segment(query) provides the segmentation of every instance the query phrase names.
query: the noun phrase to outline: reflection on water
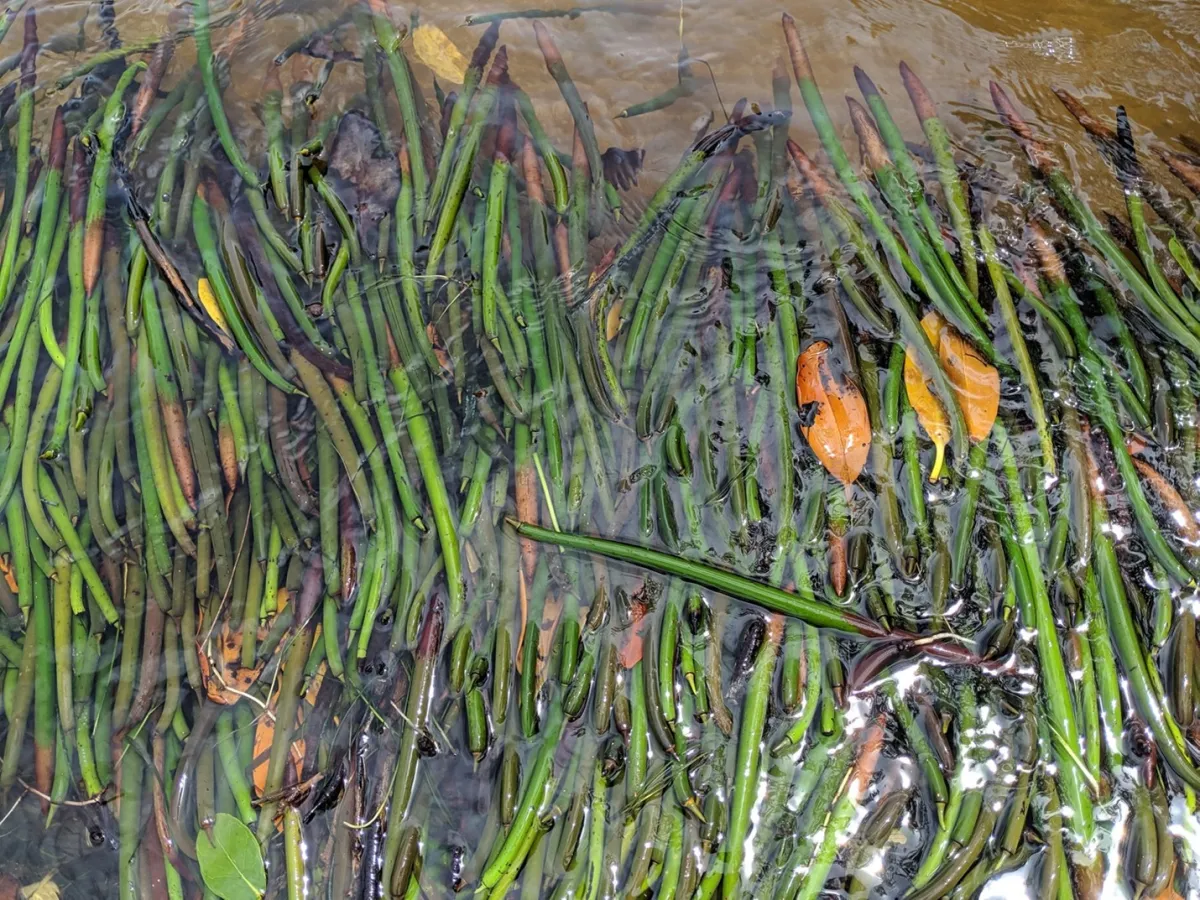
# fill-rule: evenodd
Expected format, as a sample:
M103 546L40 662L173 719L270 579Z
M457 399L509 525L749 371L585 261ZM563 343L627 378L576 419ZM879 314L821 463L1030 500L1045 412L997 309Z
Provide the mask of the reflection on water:
M118 729L117 758L101 761L147 792L118 812L125 839L118 852L107 803L61 810L45 829L40 790L17 781L0 797L0 900L13 881L53 878L69 895L181 893L214 816L237 814L267 846L270 894L615 896L1100 897L1195 888L1199 836L1193 798L1164 776L1200 733L1192 677L1200 678L1184 565L1173 583L1139 542L1145 514L1194 526L1196 360L1187 362L1154 316L1105 293L1095 252L1065 254L1079 321L1049 250L1039 283L1011 260L1037 243L1025 230L1025 211L1069 228L1057 219L1011 132L995 114L988 81L1001 82L1098 214L1125 212L1124 194L1105 161L1051 88L1067 89L1103 120L1127 110L1150 182L1171 183L1150 148L1200 136L1200 18L1194 0L834 1L791 4L836 132L848 149L861 138L843 94L858 100L855 66L874 80L913 147L913 163L933 186L939 177L907 95L899 63L912 65L936 102L971 187L972 213L996 234L1020 318L1001 320L1002 274L994 288L981 265L984 337L996 350L966 342L938 317L902 324L903 343L928 346L929 359L978 380L1009 429L976 456L957 425L949 476L925 483L945 416L923 373L921 350L893 342L891 279L907 279L896 258L874 270L852 263L880 242L912 241L913 222L885 223L860 244L799 182L762 214L773 151L786 168L785 130L751 106L736 157L722 146L672 198L673 215L631 243L636 254L597 271L598 294L638 269L661 280L651 337L625 370L633 293L597 324L612 333L625 387L658 395L626 416L596 387L605 374L579 310L550 328L564 454L577 485L543 471L543 431L522 424L540 359L522 360L524 336L543 327L514 277L497 289L490 276L537 252L527 170L488 199L497 175L486 169L466 193L462 226L451 234L445 273L414 289L412 307L437 304L427 328L398 328L411 310L399 291L417 279L389 258L397 161L363 111L370 108L349 6L293 1L253 15L235 41L225 105L240 143L258 160L274 115L266 93L279 76L288 121L304 116L307 87L314 122L341 121L310 177L348 202L353 224L330 221L311 246L354 261L336 298L283 272L297 299L287 310L311 315L319 341L338 344L340 369L327 379L356 431L338 444L320 394L271 394L243 368L202 350L210 334L169 335L170 355L209 390L212 416L186 408L189 441L214 429L227 486L212 519L162 538L162 567L147 571L146 645L169 660L130 703L144 718ZM604 148L644 151L606 159L625 178L624 220L562 217L564 268L594 266L633 229L654 192L677 167L699 131L720 128L744 99L769 111L778 67L791 87L795 113L786 129L832 180L815 127L797 96L777 6L763 1L640 4L548 20ZM635 566L576 553L539 555L502 524L502 515L678 551L795 590L815 607L839 610L836 626L804 626ZM205 304L198 278L219 269L191 238L216 219L224 263L273 316L254 279L280 278L261 248L248 199L229 183L209 183L168 247ZM506 22L508 72L559 149L571 148L573 122L526 19ZM139 328L107 325L91 350L104 358L99 382L135 340L136 423L175 425L167 397L179 390ZM262 619L229 627L226 597L184 595L197 577L182 539L215 531L255 548L230 569L233 606L260 592ZM50 85L98 46L91 3L39 6L39 84ZM447 483L450 531L478 482L481 523L465 543L467 622L445 621L435 475ZM92 650L67 590L83 591L66 550L44 566L53 572L59 697ZM171 445L114 478L127 490L121 513L184 492ZM1013 362L1027 335L1047 400L1059 472L1042 471L1031 395ZM948 292L967 306L952 218L941 208L917 225L930 229L947 261L931 245L919 268L944 272ZM465 17L503 9L427 4L391 16L437 26L468 54L482 31ZM15 767L36 781L53 760L69 773L77 753L72 727L38 723L37 752ZM116 4L120 36L130 46L170 28L179 11L163 5ZM126 301L124 252L142 245L122 231L103 292L110 322L138 316L140 297ZM1077 380L1121 381L1116 432L1123 456L1092 450L1108 420ZM117 653L114 627L79 691L99 672L128 695L138 668L159 663ZM165 168L166 129L129 176L147 201ZM301 740L267 764L277 711L296 698ZM1121 492L1154 462L1179 489L1155 489L1152 510ZM1099 624L1125 627L1105 604L1129 574L1129 646L1119 633L1091 645ZM1147 735L1145 695L1165 696L1184 731ZM690 56L687 89L662 110L618 116L678 83L681 50ZM0 653L7 723L19 697L20 648ZM404 341L430 341L425 388L408 386ZM110 563L126 611L142 601L141 568ZM376 422L403 421L404 449L377 447L357 460ZM1169 268L1181 330L1198 313L1186 271ZM842 485L812 434L830 427L832 454L863 451ZM261 457L237 458L237 427L271 428ZM418 471L415 515L403 493L358 483ZM338 604L393 579L380 615ZM165 87L197 78L192 42L183 42ZM830 358L808 385L794 357L825 341ZM275 54L313 30L337 23L331 34L275 67ZM774 520L784 488L795 477L794 562L787 523ZM321 636L289 628L294 607L319 609ZM1116 543L1114 569L1089 569L1092 541ZM1082 863L1074 835L1091 830L1103 872ZM63 488L73 523L92 530L88 502ZM431 71L417 64L418 103L436 109ZM183 672L178 643L198 635L205 651ZM20 500L42 506L38 455ZM44 150L52 103L38 103L34 142ZM233 181L216 141L194 152ZM58 354L54 312L40 321L46 356ZM1091 375L1088 340L1104 345L1109 368ZM1195 242L1195 202L1171 206ZM972 503L980 527L950 545ZM85 15L87 51L54 36L71 35ZM786 302L802 321L788 334L777 309ZM19 610L1 625L34 640ZM270 810L284 807L283 841L274 840ZM594 438L580 412L595 406L602 436ZM58 796L85 797L86 786L55 782ZM484 153L505 155L502 135L487 134ZM657 247L683 247L652 272ZM160 704L186 699L174 715L154 720ZM483 235L489 216L519 226ZM432 234L408 235L424 260ZM311 560L343 567L341 584Z

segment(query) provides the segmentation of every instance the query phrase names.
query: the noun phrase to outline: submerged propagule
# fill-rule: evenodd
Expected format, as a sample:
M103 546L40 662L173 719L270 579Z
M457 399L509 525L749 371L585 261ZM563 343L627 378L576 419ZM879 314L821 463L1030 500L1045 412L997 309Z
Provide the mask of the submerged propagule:
M217 17L199 0L159 40L122 45L111 0L98 5L105 47L52 84L39 79L38 10L17 0L0 22L25 38L4 66L0 254L0 896L170 896L642 898L972 897L1001 875L1038 897L1178 897L1199 891L1197 577L1200 573L1200 237L1196 146L1141 152L1123 109L1112 124L1057 91L1119 180L1125 213L1096 209L998 83L990 145L1012 147L1016 170L995 169L951 134L913 68L899 66L911 112L855 68L862 99L847 99L862 165L843 148L792 17L770 93L698 136L653 195L632 204L642 152L602 146L551 27L558 16L629 12L618 4L473 17L485 29L469 60L434 26L397 27L383 0L357 5L268 60L254 131L222 105L231 61L274 6L246 4ZM558 147L511 76L502 36L538 48L575 124L573 146ZM703 88L681 52L678 86L621 114L650 114ZM338 111L320 99L339 68L366 90ZM315 80L285 85L283 64L296 54L318 60ZM824 153L788 138L791 118L806 111Z

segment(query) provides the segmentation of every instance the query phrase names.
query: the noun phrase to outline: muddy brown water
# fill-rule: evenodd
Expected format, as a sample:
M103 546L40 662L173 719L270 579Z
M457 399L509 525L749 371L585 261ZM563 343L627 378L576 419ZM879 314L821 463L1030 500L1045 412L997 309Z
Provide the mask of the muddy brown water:
M856 93L851 67L864 67L884 92L903 131L914 140L921 137L897 73L900 60L908 61L929 88L955 137L974 142L999 131L986 89L989 79L998 79L1041 127L1078 150L1068 155L1083 184L1111 183L1099 159L1049 89L1066 87L1099 111L1124 103L1137 128L1179 149L1174 139L1183 132L1200 130L1195 111L1200 101L1200 8L1194 0L1025 0L999 3L827 0L783 4L761 0L688 3L638 3L641 14L594 12L550 21L559 46L593 116L600 144L646 149L644 181L651 190L673 168L698 121L729 108L741 97L769 104L771 66L785 50L778 18L783 10L795 15L839 132L850 147L854 135L841 94ZM289 41L338 15L346 4L284 0L282 13L253 23L232 64L233 119L243 129L256 127L255 104L266 65ZM511 21L502 33L514 79L532 96L544 125L561 146L569 146L571 117L543 66L528 21ZM444 30L467 55L482 29L464 25L468 15L529 8L523 0L480 0L480 4L430 3L392 7L398 23L411 14ZM633 119L614 119L623 109L673 85L681 40L697 63L699 91L666 110ZM118 3L115 7L125 41L161 34L174 3ZM73 29L88 4L55 2L40 10L43 37ZM362 89L358 68L339 67L321 102L331 109ZM791 135L811 149L818 143L802 108L792 120ZM314 77L320 62L296 57L289 64L283 81ZM58 75L74 62L72 54L60 54L40 63L44 71ZM539 9L571 9L572 2L541 0ZM6 42L15 50L16 28ZM94 42L94 17L88 33Z
M1013 157L1014 144L999 123L988 98L988 80L1004 83L1039 131L1052 139L1074 178L1100 207L1120 208L1114 181L1090 143L1050 90L1066 87L1103 115L1124 104L1141 140L1179 148L1178 135L1200 136L1200 2L1196 0L1020 0L997 3L825 0L787 3L745 1L645 4L635 13L592 12L549 22L581 94L587 99L601 145L645 149L646 155L638 191L647 196L674 167L699 123L712 114L718 121L742 97L769 105L771 68L785 50L778 18L785 9L797 18L833 119L847 147L855 145L842 94L857 93L851 67L861 65L878 83L907 137L921 137L896 68L904 59L920 74L963 153L992 165L1013 182L1027 177L1024 161ZM342 13L343 4L286 0L279 14L254 20L234 59L227 103L237 130L251 145L262 145L257 103L263 74L284 45ZM507 22L502 32L514 79L530 94L547 129L560 147L570 146L571 118L544 66L527 21ZM438 3L392 8L397 22L418 13L422 22L439 26L468 55L481 29L463 24L467 15L525 7L523 0L480 0L481 5ZM619 111L673 85L681 43L687 47L700 83L696 92L664 110L629 119L617 119ZM126 43L163 33L172 4L118 2L117 24ZM72 32L88 4L51 3L38 5L42 40ZM358 66L338 66L319 106L333 112L352 102L362 87ZM59 51L42 58L39 75L47 84L75 64L82 55ZM798 100L791 136L814 152L819 142ZM314 77L320 63L297 56L286 65L284 83ZM1009 879L990 886L986 895L1014 900L1030 890L1021 880ZM446 802L453 805L460 790L465 818L483 812L461 784L446 786ZM0 841L21 841L17 828L32 827L22 815L0 825ZM478 832L477 823L463 822L461 833L446 831L447 840L467 840ZM185 43L172 66L174 77L186 69L192 49ZM899 783L916 776L910 766L896 765L893 774ZM97 47L94 17L87 24L89 47ZM571 3L539 0L542 7L567 9ZM16 49L15 28L0 56ZM32 864L21 870L24 877L41 875ZM417 70L428 91L429 72Z

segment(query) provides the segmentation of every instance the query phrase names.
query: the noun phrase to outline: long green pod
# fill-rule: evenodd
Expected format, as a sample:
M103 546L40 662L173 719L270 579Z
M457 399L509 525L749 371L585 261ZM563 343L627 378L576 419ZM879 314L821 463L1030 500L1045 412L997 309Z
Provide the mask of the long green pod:
M498 41L499 35L499 23L493 23L484 31L469 61L461 88L458 92L450 116L430 193L426 216L422 224L424 233L428 233L433 226L433 219L441 207L458 147L458 140L483 74L484 69Z
M410 69L399 51L402 36L391 22L388 9L383 0L368 0L376 36L388 66L396 96L399 102L406 144L410 155L416 221L424 222L429 189L420 119L418 113Z
M566 213L570 200L567 175L556 149L541 125L530 97L517 86L511 85L522 120L526 123L536 154L544 164L549 175L555 210L560 214Z
M927 238L955 287L974 298L978 296L979 288L978 266L974 256L974 248L968 244L961 246L964 280L945 246L941 231L926 198L923 185L902 134L891 115L889 108L872 80L862 69L856 66L854 70L857 83L877 124L890 156L898 171L905 191L916 211ZM952 215L951 221L957 229L958 224ZM964 224L969 225L969 216L964 219Z
M431 239L425 270L426 277L435 276L447 247L453 238L460 208L469 183L476 156L480 146L484 130L496 101L499 85L506 78L508 65L506 49L502 46L496 53L484 87L474 105L463 136L462 147L452 169L446 197L439 214Z
M262 105L263 121L267 136L268 177L272 196L278 210L285 214L290 213L289 195L286 170L286 161L282 112L282 99L283 89L275 63L269 63L263 84L262 93Z
M783 620L773 616L767 623L767 634L756 655L742 706L732 799L722 861L722 896L738 898L743 877L742 864L750 830L751 816L759 795L762 746L770 695L783 628Z
M991 234L987 227L981 223L978 228L978 241L996 296L996 303L1004 323L1021 375L1024 390L1028 392L1030 414L1037 430L1042 453L1041 465L1052 478L1056 472L1055 452L1037 371L1030 354Z
M276 723L273 733L264 786L264 797L276 796L283 786L296 726L296 717L302 695L303 676L312 643L313 626L306 621L301 608L297 629L283 658L279 681L278 698L275 711ZM260 806L257 825L257 836L262 844L275 834L274 821L279 802L265 799ZM302 591L312 590L307 583ZM303 607L305 601L301 600L298 605ZM306 572L306 581L310 578Z
M1061 308L1082 350L1076 366L1082 383L1086 388L1095 415L1109 440L1116 465L1124 484L1130 503L1148 549L1174 579L1185 585L1195 583L1195 574L1176 554L1162 533L1147 499L1136 469L1125 443L1126 435L1109 392L1109 378L1113 376L1116 387L1124 383L1119 377L1107 372L1094 346L1074 293L1067 282L1065 270L1054 249L1041 233L1034 231L1034 245L1046 274L1053 287Z
M62 108L56 110L52 131L50 164L45 183L34 253L26 279L26 291L13 340L22 337L20 318L24 317L26 307L40 306L49 300L43 289L43 283L57 277L57 266L52 270L54 241L60 236L56 224L61 219L59 207L62 195L62 181L66 160L67 138ZM46 449L47 458L57 458L66 438L66 427L76 377L79 343L82 333L84 309L83 299L73 289L69 314L67 359L69 371L64 371L53 428ZM72 167L72 199L86 188L86 169ZM7 391L7 380L0 378L0 397ZM82 156L82 150L77 149L77 155Z
M450 629L456 628L464 610L466 589L461 564L459 542L453 509L445 485L439 458L431 427L424 408L419 399L403 365L390 368L388 375L400 399L411 441L418 460L441 548L449 591L447 615Z
M1069 217L1149 312L1152 323L1189 351L1194 360L1200 360L1200 336L1179 318L1146 280L1110 235L1086 203L1077 193L1067 176L1055 163L1048 150L1035 136L1001 86L993 81L990 85L993 103L1024 148L1032 166L1046 181L1059 205L1064 209Z
M386 327L381 313L372 301L372 323L368 325L368 316L364 309L356 279L351 275L347 280L346 299L343 308L349 310L361 339L367 360L366 377L370 402L374 407L382 438L395 481L395 485L406 517L422 532L426 530L416 494L400 448L400 438L388 399L384 373L388 365L385 348L380 345L380 339L387 340Z
M542 542L600 555L675 576L760 606L770 611L798 618L814 626L874 639L892 638L902 640L911 637L900 631L889 632L879 625L863 617L705 563L684 560L669 554L617 541L545 529L532 524L510 521L520 535ZM936 640L923 645L925 651L948 661L980 662L972 652Z
M17 252L31 169L30 164L36 81L36 62L39 50L36 15L31 7L24 16L24 39L20 62L20 95L17 101L18 109L17 141L12 202L10 204L2 258L0 262L0 310L5 307L15 281Z
M284 376L277 371L263 354L253 335L248 328L237 304L220 258L212 222L212 208L205 196L208 191L198 191L192 203L192 225L197 247L214 296L232 335L238 346L258 371L271 383L286 393L295 393L296 389Z
M95 156L89 188L85 225L83 270L85 290L89 295L94 291L100 275L107 209L109 176L114 158L118 133L125 120L126 112L123 97L134 77L147 67L144 63L135 62L125 68L106 104L100 126L94 137Z
M1102 493L1093 481L1092 516L1093 554L1099 591L1109 632L1116 650L1116 657L1124 671L1135 706L1156 740L1159 754L1172 772L1194 790L1200 790L1200 771L1181 748L1172 730L1167 711L1158 699L1133 617L1109 529L1107 508Z
M839 180L870 225L872 232L890 257L900 262L920 293L932 299L935 295L925 276L898 241L856 174L839 139L822 97L793 17L785 12L782 17L783 27L793 69L801 95L822 145L828 155Z
M322 373L293 348L290 358L304 388L326 428L346 472L361 513L368 526L374 528L375 508L363 464L333 392Z
M445 621L440 597L434 595L428 605L415 652L415 666L408 694L404 725L391 795L389 815L395 826L404 821L412 798L419 757L418 741L430 715L431 695L438 651L441 647ZM391 826L385 843L383 861L383 884L390 884L391 876L403 835L403 829Z
M900 73L934 157L939 180L947 205L947 211L959 242L963 272L970 289L978 297L979 281L975 239L967 197L954 157L949 136L944 125L938 117L933 100L917 76L905 62L900 62Z
M998 363L996 351L982 326L988 319L975 297L963 286L961 291L954 285L926 236L918 225L912 200L904 188L899 170L884 148L882 138L869 113L853 98L847 99L863 156L868 162L878 188L892 210L901 235L925 278L930 290L929 298L956 327L974 341L990 362Z
M498 303L497 294L500 277L500 253L503 234L509 175L511 169L512 127L502 124L498 133L487 193L482 266L482 321L484 334L493 344L499 345Z
M1072 706L1070 686L1058 640L1057 626L1042 570L1038 547L1033 534L1033 521L1026 502L1014 450L1003 425L998 420L994 425L995 442L1000 452L1007 483L1013 520L1032 596L1024 607L1028 627L1037 628L1036 641L1045 701L1054 724L1068 750L1056 745L1059 761L1059 777L1070 808L1073 812L1072 828L1081 847L1089 849L1095 824L1092 812L1092 801L1085 782L1071 755L1079 751L1079 731Z
M562 57L548 29L536 19L533 23L534 34L548 71L558 86L571 114L586 156L593 186L599 185L603 177L603 165L593 126L585 104L566 67Z
M257 171L249 165L234 135L222 100L220 83L217 72L217 64L212 47L210 10L208 0L197 0L193 9L193 36L195 41L198 61L213 124L222 147L231 164L250 190L256 190L261 184Z

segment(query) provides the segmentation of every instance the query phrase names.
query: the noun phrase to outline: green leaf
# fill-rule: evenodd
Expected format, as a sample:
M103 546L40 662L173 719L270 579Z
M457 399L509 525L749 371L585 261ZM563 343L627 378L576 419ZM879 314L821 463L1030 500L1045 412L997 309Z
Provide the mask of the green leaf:
M256 900L264 895L266 884L266 874L259 844L249 828L231 814L219 813L216 818L210 835L203 831L197 836L196 849L202 877L206 886L214 893L225 900Z

